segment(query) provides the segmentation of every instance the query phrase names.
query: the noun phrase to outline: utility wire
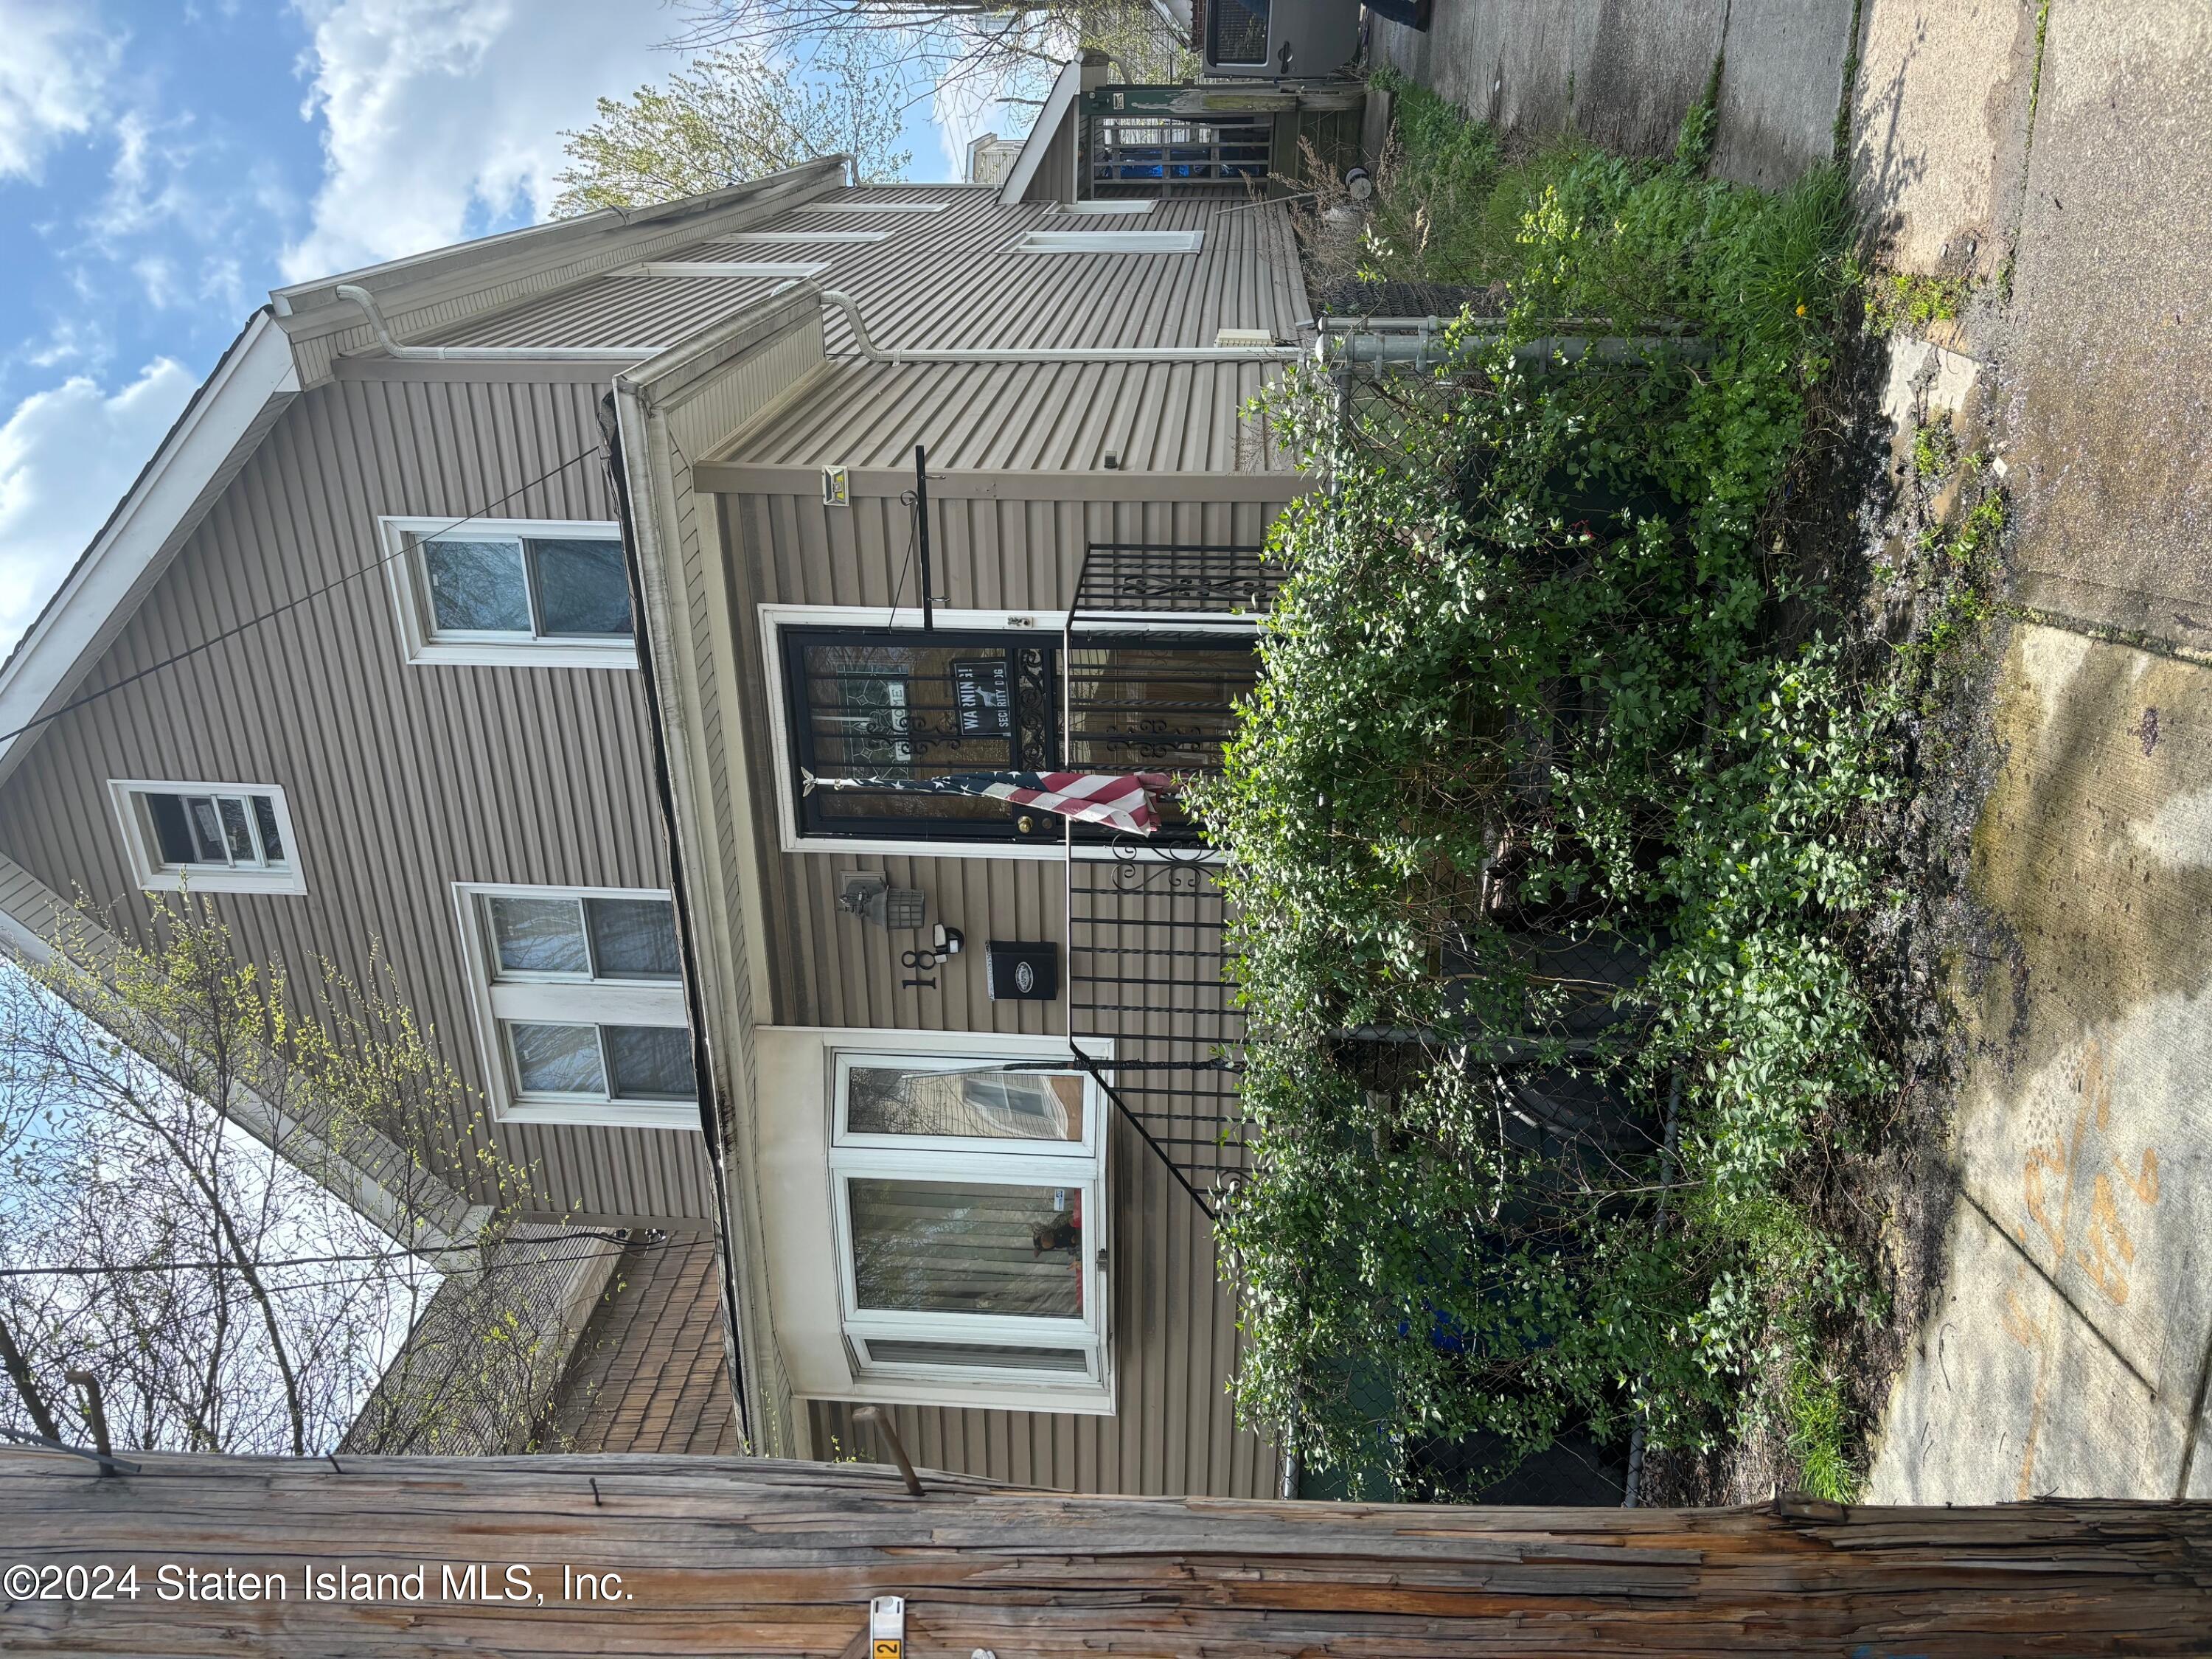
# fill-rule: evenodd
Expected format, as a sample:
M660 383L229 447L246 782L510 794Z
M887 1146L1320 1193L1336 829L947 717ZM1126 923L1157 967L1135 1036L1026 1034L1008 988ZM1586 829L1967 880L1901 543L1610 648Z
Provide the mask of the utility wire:
M327 583L267 611L253 615L209 638L0 734L2 744L207 650L231 638L268 622L380 568L410 550L404 542L399 549L345 572ZM595 445L559 462L544 472L418 540L434 538L481 518L565 470L604 452L604 445Z

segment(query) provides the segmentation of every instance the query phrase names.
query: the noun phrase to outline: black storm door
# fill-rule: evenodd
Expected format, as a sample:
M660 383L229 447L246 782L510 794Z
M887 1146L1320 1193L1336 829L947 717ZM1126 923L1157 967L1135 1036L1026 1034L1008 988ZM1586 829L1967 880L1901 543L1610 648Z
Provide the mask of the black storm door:
M901 789L897 785L960 774L1051 770L1059 766L1057 641L1047 636L937 630L788 628L781 635L794 772L785 786L795 791L801 832L808 836L897 840L1014 841L1059 836L1058 817L993 799ZM806 778L869 780L880 787L805 788Z

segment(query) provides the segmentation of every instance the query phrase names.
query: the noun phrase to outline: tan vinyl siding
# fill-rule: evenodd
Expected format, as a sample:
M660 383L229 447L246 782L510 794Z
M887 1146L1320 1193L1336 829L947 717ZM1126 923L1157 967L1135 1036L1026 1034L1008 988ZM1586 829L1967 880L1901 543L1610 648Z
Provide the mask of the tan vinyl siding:
M657 256L671 262L819 262L829 268L812 281L854 296L878 347L1211 345L1220 327L1263 329L1288 338L1308 314L1285 215L1234 201L1174 200L1128 222L1066 215L1048 203L1002 206L993 192L947 187L896 194L945 201L943 213L871 216L785 210L758 227L775 231L889 230L884 242L759 242L721 235ZM761 301L787 278L698 278L614 275L599 278L447 332L438 343L513 346L543 344L617 346L672 343L739 307ZM1200 229L1205 243L1198 254L1128 253L1029 254L1012 251L1024 230L1108 231ZM853 349L842 313L828 313L828 350L836 356Z
M450 885L454 881L653 887L667 885L638 676L629 671L410 665L405 662L375 530L379 514L612 520L592 385L412 381L337 381L302 394L222 496L84 685L92 691L220 635L243 618L358 572L339 587L58 720L0 793L0 848L58 892L84 889L127 917L141 914L106 785L111 777L277 783L287 792L307 896L223 895L216 902L246 953L310 972L319 955L366 979L380 946L398 987L471 1085L483 1085ZM696 1133L513 1124L498 1132L507 1154L538 1166L548 1208L639 1219L705 1218L711 1209ZM465 1146L481 1144L482 1127L456 1127Z
M1115 1195L1114 1349L1118 1373L1115 1416L902 1407L897 1420L917 1462L1023 1482L1085 1490L1266 1496L1277 1490L1274 1454L1255 1436L1237 1429L1225 1390L1237 1344L1232 1302L1218 1285L1209 1224L1188 1195L1127 1125L1116 1122L1109 1152ZM786 787L764 759L755 766L753 810L763 829L763 893L776 1024L1060 1035L1067 1031L1068 996L1045 1004L988 1000L981 952L989 938L1066 942L1065 873L1058 861L778 852L775 791ZM1088 539L1257 541L1278 504L933 498L933 529L940 593L954 607L1048 612L1066 608ZM772 752L757 608L762 602L867 606L862 622L884 617L899 586L910 611L919 574L907 566L909 513L896 497L862 497L842 510L801 495L723 496L737 602L747 751L764 758ZM936 991L904 988L896 938L836 909L838 872L848 869L875 871L928 895L932 917L964 929L970 950L935 971ZM841 1404L807 1405L815 1454L878 1455L878 1444Z
M1046 146L1037 168L1023 196L1024 202L1066 202L1075 198L1077 185L1078 141L1081 117L1072 109L1064 116Z
M1110 453L1124 473L1273 471L1289 465L1261 422L1247 412L1270 369L1264 363L887 365L847 358L836 362L775 420L750 432L719 460L736 465L911 467L915 443L927 445L932 471L1103 471Z

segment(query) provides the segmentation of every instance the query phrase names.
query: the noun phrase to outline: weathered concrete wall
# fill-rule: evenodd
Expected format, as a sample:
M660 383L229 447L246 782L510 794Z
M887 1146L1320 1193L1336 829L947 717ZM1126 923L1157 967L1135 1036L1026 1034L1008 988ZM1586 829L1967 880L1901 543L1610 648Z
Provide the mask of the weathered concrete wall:
M1722 176L1770 185L1786 184L1831 154L1854 12L1851 0L1516 0L1510 4L1440 3L1426 34L1376 20L1371 55L1516 137L1543 137L1572 127L1605 147L1635 155L1671 150L1683 115L1702 94L1717 54L1726 52L1713 170Z

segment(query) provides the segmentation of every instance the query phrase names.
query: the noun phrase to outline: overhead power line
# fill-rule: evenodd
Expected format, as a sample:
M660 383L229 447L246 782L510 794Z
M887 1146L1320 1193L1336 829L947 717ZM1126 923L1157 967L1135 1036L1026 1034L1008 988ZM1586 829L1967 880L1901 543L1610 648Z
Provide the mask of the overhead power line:
M0 734L0 743L4 743L210 649L234 637L267 623L386 565L406 552L405 546L348 570L321 586L268 610L249 617L213 635L90 693L82 696ZM604 453L604 446L597 444L567 458L501 495L429 533L430 538L443 535L481 518L568 468Z

